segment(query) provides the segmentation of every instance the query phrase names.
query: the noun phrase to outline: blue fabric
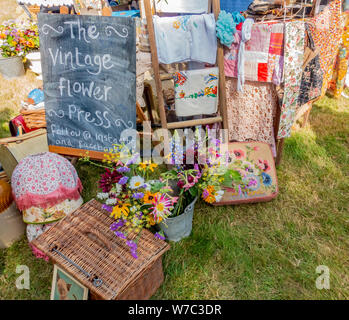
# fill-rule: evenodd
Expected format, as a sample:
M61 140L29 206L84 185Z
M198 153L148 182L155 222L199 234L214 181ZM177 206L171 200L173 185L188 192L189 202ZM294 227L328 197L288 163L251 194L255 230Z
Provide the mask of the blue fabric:
M234 11L236 12L232 12L232 16L233 20L236 24L238 24L245 21L245 17L240 14L240 12Z
M228 47L230 47L234 41L234 35L236 31L236 26L230 13L226 13L224 10L220 12L218 19L216 23L216 34L222 44Z
M112 12L112 16L130 17L140 17L140 10L128 10L126 11L120 11Z
M252 1L253 0L221 0L220 3L221 10L224 10L231 13L237 11L237 12L246 11L249 5Z
M228 47L230 47L234 41L234 35L236 31L236 25L240 23L245 21L245 18L238 12L228 13L223 10L222 10L219 15L218 19L216 23L216 34L222 44Z

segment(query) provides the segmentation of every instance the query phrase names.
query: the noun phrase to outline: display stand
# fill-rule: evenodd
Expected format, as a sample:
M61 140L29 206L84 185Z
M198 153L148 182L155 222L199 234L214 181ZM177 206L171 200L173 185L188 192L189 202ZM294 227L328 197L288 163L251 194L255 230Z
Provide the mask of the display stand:
M225 84L224 63L224 57L222 44L218 43L217 58L217 65L219 69L219 101L218 105L219 109L219 115L205 118L192 120L173 122L167 122L164 100L162 89L162 84L160 74L159 62L154 30L152 9L150 0L145 0L144 5L147 22L153 69L157 93L160 117L162 128L167 129L176 129L218 123L222 123L223 129L228 129L227 117ZM213 11L216 19L217 19L220 12L220 0L212 0Z

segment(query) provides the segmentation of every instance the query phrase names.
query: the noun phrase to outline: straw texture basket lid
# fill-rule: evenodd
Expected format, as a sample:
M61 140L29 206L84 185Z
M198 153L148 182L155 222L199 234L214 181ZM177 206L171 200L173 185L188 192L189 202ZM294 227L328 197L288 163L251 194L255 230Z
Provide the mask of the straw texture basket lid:
M116 237L110 226L114 221L96 200L91 200L73 213L60 221L32 242L32 245L40 250L82 284L89 288L91 292L100 298L108 300L125 299L125 292L134 290L133 294L127 296L132 299L149 299L152 293L156 290L163 279L163 274L161 264L161 257L170 247L165 241L155 238L152 233L144 228L138 241L138 259L134 259L131 255L129 248L124 240ZM134 233L129 233L128 240L134 240L138 235ZM148 273L149 269L159 266L158 271ZM95 279L102 280L101 285L95 286ZM139 278L142 282L140 286L134 286Z
M4 212L5 210L9 208L13 201L11 192L11 188L9 184L4 180L0 180L0 214Z
M33 206L45 209L53 206L67 199L74 200L79 199L82 185L75 169L69 161L63 157L53 153L46 152L29 156L21 160L13 172L11 180L12 192L14 199L19 210L26 210Z

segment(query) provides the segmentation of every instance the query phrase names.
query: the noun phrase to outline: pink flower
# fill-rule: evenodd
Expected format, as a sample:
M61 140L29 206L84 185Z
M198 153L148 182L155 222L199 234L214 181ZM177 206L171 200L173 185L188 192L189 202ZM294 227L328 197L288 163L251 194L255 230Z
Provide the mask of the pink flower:
M270 171L271 168L267 160L263 160L259 159L258 162L258 166L261 170L265 172Z
M244 151L241 150L241 149L237 149L233 151L233 152L237 159L240 159L244 157L245 155Z

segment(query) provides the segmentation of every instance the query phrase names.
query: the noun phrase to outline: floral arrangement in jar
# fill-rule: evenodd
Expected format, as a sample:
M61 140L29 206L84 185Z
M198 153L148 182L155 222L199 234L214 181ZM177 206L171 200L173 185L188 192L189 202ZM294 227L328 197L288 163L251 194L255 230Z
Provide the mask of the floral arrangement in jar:
M188 146L184 153L182 147L178 144L179 138L177 130L171 140L171 151L169 157L171 164L174 166L172 170L161 175L163 180L170 184L172 180L176 182L178 193L178 201L171 215L173 217L180 215L189 203L190 204L196 197L200 197L206 202L210 204L220 201L224 192L220 187L223 181L221 161L222 157L219 152L219 148L221 143L219 139L215 139L212 135L213 130L207 129L201 138L198 128L196 131L192 145ZM188 161L189 157L193 161Z
M39 37L38 28L35 24L27 25L20 25L10 21L4 23L0 25L0 56L7 58L17 56L22 56L25 60L25 55L31 51L35 50L39 48Z

